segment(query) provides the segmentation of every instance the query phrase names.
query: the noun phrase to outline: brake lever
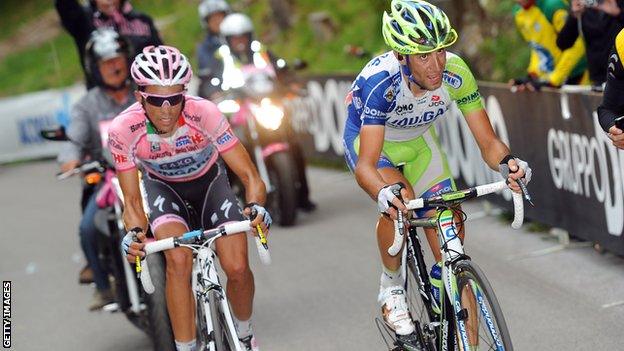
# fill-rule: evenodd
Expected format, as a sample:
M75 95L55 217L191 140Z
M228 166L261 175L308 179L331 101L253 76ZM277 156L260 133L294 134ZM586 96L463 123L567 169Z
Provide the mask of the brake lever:
M268 250L268 244L267 239L262 230L260 225L256 225L256 229L261 243L266 250ZM252 221L256 218L257 214L257 210L256 210L252 208L251 211L250 218Z
M533 202L527 187L523 179L518 179L517 182L520 188L524 198L530 205L534 207L535 206Z
M404 218L403 212L398 208L395 207L395 208L397 212L397 219L398 229L401 236L403 236L405 227ZM393 194L402 201L403 201L403 199L399 189L393 189Z

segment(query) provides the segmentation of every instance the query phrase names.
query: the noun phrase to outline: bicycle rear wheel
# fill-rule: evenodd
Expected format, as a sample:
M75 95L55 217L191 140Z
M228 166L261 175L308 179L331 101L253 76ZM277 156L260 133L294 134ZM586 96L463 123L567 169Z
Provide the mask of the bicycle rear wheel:
M221 292L215 290L211 290L208 295L208 299L210 307L210 311L212 319L214 331L214 338L217 351L233 351L237 350L236 345L239 343L237 335L231 335L225 315L222 309L221 300L222 302Z
M478 340L479 350L485 350L508 351L513 350L511 339L502 311L492 288L484 273L474 262L466 260L458 262L455 266L457 281L457 287L459 292L462 309L466 309L467 312L466 327L470 341Z

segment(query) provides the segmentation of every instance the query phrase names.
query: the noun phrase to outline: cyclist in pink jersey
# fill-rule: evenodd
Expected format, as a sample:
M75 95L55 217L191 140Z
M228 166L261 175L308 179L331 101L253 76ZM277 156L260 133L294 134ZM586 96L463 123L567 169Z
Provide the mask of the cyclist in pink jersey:
M138 86L135 96L138 101L115 118L109 130L109 146L116 164L118 177L125 201L124 222L129 231L121 244L131 263L137 255L142 256L148 217L151 229L157 239L181 235L189 230L194 220L203 228L212 228L229 222L243 220L243 213L248 216L254 211L258 214L251 224L254 229L257 224L266 232L271 224L271 217L262 205L266 198L266 189L247 153L231 130L227 121L212 102L184 94L193 72L187 59L177 49L166 46L149 46L135 58L131 68L132 76ZM254 282L247 255L247 240L245 235L232 235L216 240L216 250L222 267L227 276L227 295L232 308L241 345L247 350L258 350L251 326L251 320ZM177 350L196 350L193 298L190 283L192 252L184 247L166 251L167 272L166 289L167 303ZM241 210L228 182L223 161L238 175L245 185L247 205ZM144 213L139 181L143 182L147 194L148 216ZM199 218L194 218L190 212L197 212ZM139 167L144 176L139 179Z

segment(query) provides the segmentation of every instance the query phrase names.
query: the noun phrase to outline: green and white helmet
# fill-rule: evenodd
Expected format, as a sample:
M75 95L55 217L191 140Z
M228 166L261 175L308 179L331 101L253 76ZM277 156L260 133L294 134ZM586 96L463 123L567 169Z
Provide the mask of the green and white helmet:
M441 9L423 0L392 0L390 14L384 11L383 18L382 31L385 42L395 51L405 55L429 53L452 45L458 38L457 32L451 27L448 17Z

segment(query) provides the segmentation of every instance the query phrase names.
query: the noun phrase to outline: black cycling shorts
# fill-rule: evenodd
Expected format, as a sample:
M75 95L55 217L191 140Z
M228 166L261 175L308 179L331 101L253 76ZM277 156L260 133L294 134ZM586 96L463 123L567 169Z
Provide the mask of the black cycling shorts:
M162 224L172 222L179 222L185 225L189 230L200 229L210 229L229 222L244 220L238 200L231 189L224 165L219 160L202 176L191 181L179 182L165 181L145 172L143 182L147 196L149 211L148 215L151 227L153 231ZM193 209L189 211L189 206Z

